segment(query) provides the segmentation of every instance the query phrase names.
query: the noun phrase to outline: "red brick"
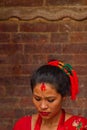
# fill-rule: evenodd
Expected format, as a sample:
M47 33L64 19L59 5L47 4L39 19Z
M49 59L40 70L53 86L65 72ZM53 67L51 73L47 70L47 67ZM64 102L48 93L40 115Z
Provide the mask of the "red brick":
M0 54L6 54L13 55L15 53L22 51L23 47L22 49L22 45L18 44L0 44Z
M87 82L83 83L85 82L81 83L81 85L79 86L81 86L79 90L80 90L79 97L80 97L83 98L81 97L85 98L83 97L87 98L87 90L85 86L87 83Z
M63 50L63 54L80 54L87 53L87 44L65 44L67 45L64 44L62 48Z
M31 6L29 7L34 6L41 6L43 3L43 1L37 0L32 0L26 1L28 0L24 0L20 1L22 0L17 0L13 1L11 0L7 1L3 0L4 1L0 2L0 6L6 6L4 7L9 6Z
M14 118L15 114L14 110L13 110L10 108L3 108L5 109L0 109L0 117L2 118L6 118L4 119L8 118L6 119L13 118Z
M6 55L0 55L0 64L5 64L6 62L7 64L6 59L8 59Z
M87 68L86 70L87 66L85 65L78 65L80 66L76 66L76 69L79 75L83 75L86 76L87 74Z
M81 54L73 55L72 61L73 59L74 64L85 65L87 64L87 59L86 61L87 57L87 54L85 53L86 54Z
M17 118L21 118L22 116L26 116L25 115L23 108L17 108L13 111L15 111L15 117Z
M0 55L0 64L10 64L13 65L13 64L19 65L19 64L29 64L30 63L30 64L33 63L34 61L32 61L33 60L33 57L31 55L25 55L19 52L17 52L11 55ZM39 56L37 56L37 62L39 62L38 60L40 60ZM43 58L43 56L41 56ZM21 45L20 45L21 46ZM31 61L31 62L30 61Z
M87 21L85 21L83 27L84 27L84 31L87 31Z
M22 22L20 25L20 31L23 32L57 32L58 28L58 24L56 23L48 23L40 22L34 23Z
M13 72L14 72L12 69L12 67L8 65L4 66L2 66L4 65L0 66L0 77L9 76L10 74L10 76L14 74Z
M27 54L15 53L11 55L0 55L0 64L4 65L2 64L6 65L5 64L13 65L11 67L11 69L14 64L14 68L15 72L19 69L18 68L22 69L21 68L24 63L25 65L26 63L25 68L27 64L29 65L31 65L27 67L32 68L32 64L35 65L40 64L44 64L46 61L46 56L43 54Z
M60 21L58 27L59 25L58 31L61 32L67 32L65 33L74 32L81 32L87 30L87 26L86 28L87 25L85 21L80 22L78 21L72 21L72 22L69 20L65 20L67 21Z
M69 1L61 0L63 1L59 0L53 0L55 1L51 0L47 0L47 5L53 5L51 6L56 5L54 6L59 5L69 5L67 6L72 5L70 6L77 5L86 5L87 3L87 1L85 0L78 0L80 1L72 0L67 0Z
M51 36L51 42L54 43L61 43L62 42L63 43L68 42L69 38L68 40L68 34L66 33L52 33Z
M79 32L75 33L71 33L70 36L70 42L73 43L86 43L87 41L87 33L82 33L84 32L80 33L82 32L78 33Z
M34 67L32 66L34 65L20 65L22 64L8 65L9 64L3 66L2 64L0 67L0 77L13 76L20 76L18 77L25 75L30 75L31 74ZM37 63L36 64L37 66Z
M44 44L40 45L36 44L27 44L26 43L25 48L24 50L26 54L32 54L30 53L36 54L34 53L40 54L38 53L45 54L48 53L46 54L51 53L61 53L62 49L60 44L56 45L57 44Z
M71 24L73 23L67 20L65 21L61 21L58 23L59 29L58 27L58 31L63 33L67 33L71 31L72 31Z
M55 59L57 59L65 63L68 63L73 64L73 55L69 54L63 55L65 54L60 55L59 53L57 54L49 54L47 57L48 60Z
M7 88L6 86L6 96L17 96L22 97L27 96L31 96L32 93L31 88L30 89L28 83L25 87L25 85L17 86L16 85L10 86L10 84Z
M36 62L34 66L33 64L29 65L28 64L26 65L21 65L12 67L12 75L16 76L20 76L18 77L23 76L28 76L34 71L35 67L40 66L40 62L39 64L37 63Z
M22 85L28 85L29 83L30 77L28 76L12 76L14 77L10 76L8 77L0 77L0 84L3 85L9 86L9 85L13 86L11 85L19 85L17 86Z
M0 97L5 96L6 96L6 90L4 85L0 85Z
M8 124L8 122L3 123L5 124L0 124L0 130L12 130L12 123Z
M31 63L35 65L35 64L39 64L39 65L47 63L46 62L46 55L45 54L41 54L37 55L39 54L35 54L33 55L32 56L32 62ZM29 61L28 62L29 64Z
M35 33L37 34L33 33L16 33L12 35L13 38L12 39L14 43L31 43L29 44L34 43L43 44L48 42L48 38L47 34L41 34Z
M84 97L87 98L87 91L86 87L87 85L87 77L82 75L80 76L79 77L79 97L84 98ZM85 103L85 105L86 105L86 104Z
M32 98L28 96L26 97L21 98L19 105L20 103L20 107L25 108L29 107L27 106L32 107L33 101L32 103Z
M0 0L0 6L3 6L5 2L5 0L1 1L3 0Z
M79 86L81 90L83 87L83 92L85 90L87 82L87 76L80 75L79 78L79 84L81 86ZM80 90L80 94L81 96L81 92ZM86 94L86 96L87 96L87 95Z
M17 32L18 31L18 27L17 23L11 22L0 22L0 32Z
M77 21L74 21L70 23L71 27L71 32L83 32L84 31L87 24L85 21L81 22Z
M0 33L0 42L6 42L6 43L10 42L10 34L8 33Z
M6 108L7 105L7 108L12 107L10 108L17 107L18 99L17 98L7 97L1 97L0 100L0 116L1 114L1 109ZM3 117L3 112L2 115ZM11 114L9 116L9 114L8 112L9 117ZM2 109L2 111L3 111L3 110ZM5 111L4 110L4 112L5 112ZM12 110L12 112L13 112L13 111ZM7 113L7 112L6 111L6 113Z
M22 79L19 77L25 76L25 77L30 75L35 69L36 68L43 64L44 64L44 58L41 62L38 58L38 62L36 59L36 63L34 60L34 58L31 64L30 62L27 64L23 64L25 65L21 64L23 65L19 64L14 63L16 64L12 63L14 64L8 64L2 65L4 64L0 65L0 77L3 77L2 83L4 79L5 80L9 82L8 83L9 85L12 81L12 85L14 82L18 82L15 80L17 80L16 76L17 78L18 76L18 81L19 83ZM9 78L11 76L12 77L11 82ZM5 78L7 78L8 76L8 79ZM26 79L27 81L27 78Z

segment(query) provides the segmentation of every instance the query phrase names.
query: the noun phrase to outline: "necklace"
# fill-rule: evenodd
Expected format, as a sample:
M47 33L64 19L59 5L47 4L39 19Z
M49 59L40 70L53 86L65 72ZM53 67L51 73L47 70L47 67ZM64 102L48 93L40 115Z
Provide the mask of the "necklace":
M59 130L59 127L60 129L63 125L65 120L65 112L62 108L62 112L58 125L57 130ZM41 125L42 121L42 119L40 115L39 115L37 120L36 123L34 130L40 130Z

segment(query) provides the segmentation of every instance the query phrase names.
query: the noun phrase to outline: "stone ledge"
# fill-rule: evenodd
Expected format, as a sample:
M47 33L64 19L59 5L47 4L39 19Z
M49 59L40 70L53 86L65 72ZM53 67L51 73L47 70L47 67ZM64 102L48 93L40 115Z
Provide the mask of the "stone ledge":
M52 7L54 8L48 7L36 8L20 7L5 7L7 8L1 7L0 10L0 20L6 20L10 18L14 18L15 17L22 20L31 20L36 18L40 18L48 20L52 21L50 20L56 21L64 18L68 18L73 19L78 21L79 20L83 20L87 19L87 7L81 8L80 6L79 8L75 7L71 8L73 7L69 8L71 7L54 7L56 8Z

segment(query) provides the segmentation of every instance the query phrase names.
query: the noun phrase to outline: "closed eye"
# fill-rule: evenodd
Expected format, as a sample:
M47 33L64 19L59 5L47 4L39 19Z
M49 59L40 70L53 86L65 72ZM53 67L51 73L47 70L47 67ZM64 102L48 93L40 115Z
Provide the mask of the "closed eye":
M36 101L40 101L42 99L40 97L34 96L34 98Z
M47 99L48 103L49 101L50 103L55 101L55 99Z

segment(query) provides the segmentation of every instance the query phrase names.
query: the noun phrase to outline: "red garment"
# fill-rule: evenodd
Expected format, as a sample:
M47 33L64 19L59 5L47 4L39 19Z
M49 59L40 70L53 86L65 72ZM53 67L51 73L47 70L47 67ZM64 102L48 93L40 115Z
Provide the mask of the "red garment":
M73 116L66 121L64 123L62 127L57 130L87 130L87 119L83 117L75 116ZM27 116L23 117L20 119L19 120L15 125L13 129L14 130L31 130L31 126L32 116Z

